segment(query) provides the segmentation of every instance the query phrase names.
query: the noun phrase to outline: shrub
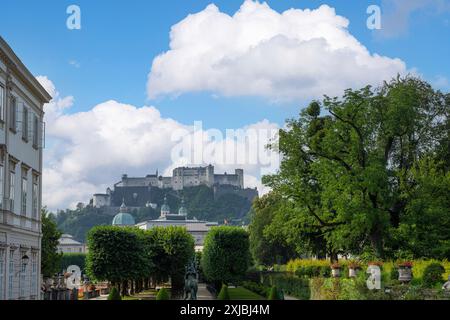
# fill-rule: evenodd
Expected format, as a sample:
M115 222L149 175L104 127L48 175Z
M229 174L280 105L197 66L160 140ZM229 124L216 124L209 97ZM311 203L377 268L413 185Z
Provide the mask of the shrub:
M108 296L107 300L122 300L122 299L118 290L116 287L113 287L110 292Z
M228 290L228 286L224 284L223 284L219 294L217 298L217 300L230 300L229 292Z
M273 286L270 290L268 297L268 300L282 300L279 294L279 291L276 286Z
M327 266L321 266L320 269L320 276L323 277L327 278L331 276L331 269Z
M277 274L273 275L269 275L264 277L264 284L268 286L275 286L280 289L281 289L287 294L295 297L301 300L309 300L310 296L309 280L307 278L303 278L295 276L284 274Z
M422 281L423 279L423 285L428 288L431 288L441 283L443 279L443 274L445 273L445 269L441 264L437 263L432 263L426 267L424 271Z
M201 260L201 266L206 279L211 282L218 281L225 283L236 282L240 281L246 274L250 265L249 237L247 232L243 229L238 227L221 227L215 227L206 235L204 248Z
M266 297L268 296L270 292L270 288L262 284L251 281L246 281L241 284L242 286L243 287L251 291L256 293L261 296Z
M158 293L156 297L156 300L170 300L170 296L169 293L166 288L161 288Z

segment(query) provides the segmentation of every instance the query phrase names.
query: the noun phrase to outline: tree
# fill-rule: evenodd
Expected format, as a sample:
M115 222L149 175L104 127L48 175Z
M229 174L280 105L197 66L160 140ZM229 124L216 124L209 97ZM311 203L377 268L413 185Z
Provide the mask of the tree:
M248 233L244 229L237 227L215 227L210 230L205 239L204 248L201 262L202 268L206 279L215 283L218 289L220 284L225 283L238 282L245 276L250 264L249 237Z
M282 233L270 233L270 226L274 221L277 211L283 208L282 199L273 192L254 201L249 229L250 249L253 257L256 263L268 266L278 263L285 263L296 255L295 252L295 246L288 244L286 237L282 236L278 237Z
M89 250L86 260L86 266L89 276L96 280L103 281L111 281L114 287L122 282L122 294L126 293L127 282L142 277L143 273L148 267L147 254L145 250L145 245L140 236L134 228L128 228L109 226L99 226L92 229L88 235L88 244Z
M152 269L152 273L158 280L170 277L172 284L172 289L171 294L174 296L180 294L184 287L184 281L185 269L189 262L193 260L195 256L195 242L193 238L184 227L179 227L172 226L168 227L157 227L153 228L148 231L148 244L151 248L153 265Z
M62 233L57 229L55 220L51 216L47 209L43 208L41 211L42 223L42 233L41 248L42 252L41 261L41 272L44 277L52 277L59 271L62 254L58 253L57 247Z
M437 157L448 154L448 116L450 103L448 96L433 90L431 86L422 80L412 77L398 78L374 90L369 86L359 90L347 90L341 99L325 97L322 102L314 101L301 114L298 120L289 120L288 129L280 131L279 144L271 147L280 152L283 158L279 173L265 178L263 182L284 198L286 209L282 214L289 219L286 224L290 226L289 234L294 234L305 247L314 252L326 251L334 261L339 253L361 254L367 252L381 259L388 253L399 249L399 243L394 236L412 199L405 196L405 190L412 190L418 181L407 178L419 160L427 156Z

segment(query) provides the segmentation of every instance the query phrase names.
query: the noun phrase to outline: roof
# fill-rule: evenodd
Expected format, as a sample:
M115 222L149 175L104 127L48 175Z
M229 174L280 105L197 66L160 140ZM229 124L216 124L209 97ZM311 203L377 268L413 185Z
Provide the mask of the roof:
M63 234L59 240L59 245L78 245L82 246L83 244L73 239L73 236L72 236L68 234Z
M113 220L112 225L117 226L131 226L135 225L135 220L131 214L121 212L116 215Z
M26 67L3 38L0 35L0 56L2 52L7 56L5 57L8 61L12 70L16 71L17 75L26 85L39 99L43 103L48 103L52 98L51 96L38 81Z

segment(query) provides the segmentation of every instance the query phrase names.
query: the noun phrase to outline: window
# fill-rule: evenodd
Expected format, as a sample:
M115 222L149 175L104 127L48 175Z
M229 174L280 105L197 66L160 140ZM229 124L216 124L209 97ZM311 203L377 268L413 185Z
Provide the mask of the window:
M28 108L24 105L23 104L22 119L22 138L23 140L28 141Z
M33 178L32 197L32 217L33 219L37 219L38 215L38 195L39 197L38 188L38 176L34 175L33 174Z
M11 97L10 104L10 122L9 126L10 130L14 131L15 133L16 129L16 119L17 105L17 101L15 97Z
M20 295L18 295L22 298L25 297L25 293L26 275L26 265L22 263L20 269L19 287L19 291ZM26 255L26 251L20 251L20 257L22 257Z
M3 204L4 194L3 190L4 174L4 167L2 162L0 162L0 208L2 209L4 208Z
M32 296L37 295L37 252L32 252L31 259L31 294Z
M4 300L4 281L5 265L5 251L4 249L0 249L0 300Z
M9 191L10 205L10 211L14 211L15 190L15 173L16 172L12 171L10 173L10 187Z
M38 136L38 124L39 126L38 118L35 113L33 116L33 147L37 148L38 146L39 141Z
M14 250L11 249L9 253L9 269L8 288L8 296L9 300L12 300L13 298L13 290L14 274L15 270L14 269Z
M21 214L25 216L27 215L27 180L26 176L22 176L22 183L21 206Z
M4 103L5 95L5 90L3 86L0 86L0 120L4 121L4 107L5 101Z

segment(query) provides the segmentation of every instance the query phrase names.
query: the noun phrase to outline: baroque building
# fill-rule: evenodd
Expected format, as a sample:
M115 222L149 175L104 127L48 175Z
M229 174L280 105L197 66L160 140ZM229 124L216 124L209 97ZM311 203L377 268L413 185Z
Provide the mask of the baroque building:
M3 38L0 37L0 300L31 300L40 299L41 223L42 158L43 140L43 106L53 98L44 89L16 55Z

